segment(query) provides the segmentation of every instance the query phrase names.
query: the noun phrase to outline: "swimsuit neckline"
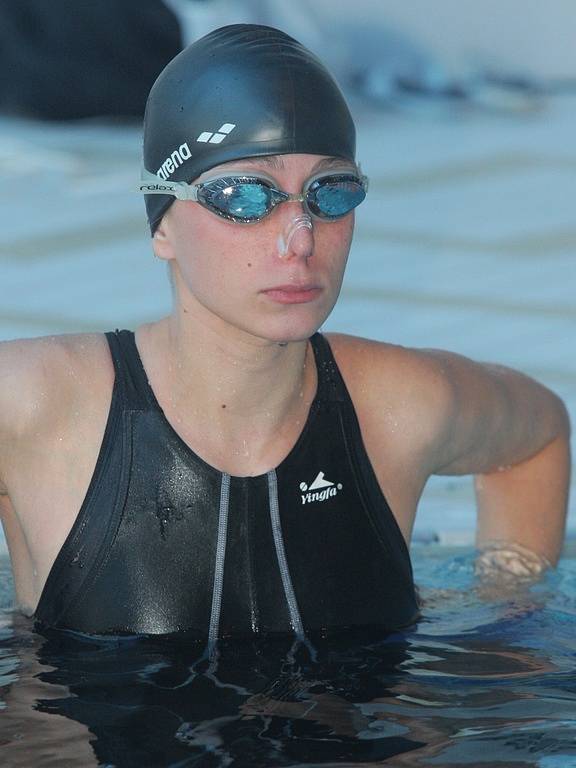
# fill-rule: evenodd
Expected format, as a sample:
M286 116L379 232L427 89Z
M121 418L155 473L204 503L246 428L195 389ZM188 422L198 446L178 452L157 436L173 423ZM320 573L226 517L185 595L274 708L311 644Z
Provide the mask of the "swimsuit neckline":
M129 333L130 342L133 349L133 358L137 366L137 372L145 391L148 401L159 414L163 422L185 454L213 475L220 477L227 474L232 482L239 483L249 482L262 483L267 483L268 474L272 471L276 472L289 463L294 456L301 450L309 438L319 407L320 402L324 397L325 384L321 376L322 367L319 363L319 353L312 337L309 341L313 351L317 374L317 386L303 427L298 437L289 451L279 464L265 472L257 475L231 475L211 464L200 456L181 436L168 419L151 385L138 348L134 331Z

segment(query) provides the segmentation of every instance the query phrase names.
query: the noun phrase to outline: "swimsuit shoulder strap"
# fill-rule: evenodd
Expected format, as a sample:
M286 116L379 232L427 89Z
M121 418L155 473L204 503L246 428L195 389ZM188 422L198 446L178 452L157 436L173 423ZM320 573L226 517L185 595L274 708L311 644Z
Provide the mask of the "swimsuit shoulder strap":
M134 332L127 330L118 330L106 333L113 361L117 383L122 395L125 407L131 410L148 410L155 405L150 396L150 388L145 371L142 364L135 341Z
M340 403L351 402L346 386L334 357L328 341L322 334L317 332L310 339L315 356L318 378L318 398Z
M136 345L134 332L127 330L117 330L106 333L114 365L116 377L125 405L131 410L146 410L160 408L152 391ZM316 332L310 339L314 353L318 376L318 398L332 402L351 403L350 397L328 342L322 334Z

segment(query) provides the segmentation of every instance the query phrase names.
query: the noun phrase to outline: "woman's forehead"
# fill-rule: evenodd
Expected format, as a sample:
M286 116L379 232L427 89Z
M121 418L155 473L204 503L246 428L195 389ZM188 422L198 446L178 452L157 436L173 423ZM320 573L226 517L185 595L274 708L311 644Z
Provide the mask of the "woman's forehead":
M345 169L356 169L355 163L347 159L327 156L296 154L287 154L283 155L275 155L237 159L214 167L202 175L200 178L208 173L212 175L221 171L224 173L228 170L240 167L250 169L260 169L266 171L282 171L293 168L295 166L300 167L308 173L315 173L324 169L329 170L333 168Z

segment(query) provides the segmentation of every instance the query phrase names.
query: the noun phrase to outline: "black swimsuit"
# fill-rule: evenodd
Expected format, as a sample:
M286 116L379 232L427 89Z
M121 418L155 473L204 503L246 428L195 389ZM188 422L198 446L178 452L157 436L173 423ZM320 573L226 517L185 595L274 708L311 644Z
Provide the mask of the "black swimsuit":
M390 630L412 624L419 617L408 548L380 488L366 454L353 405L326 340L319 333L311 338L318 374L318 388L304 428L293 449L277 468L257 477L233 477L212 467L195 454L169 425L150 387L131 331L107 333L116 375L109 417L98 461L83 506L49 574L35 616L40 624L98 634L164 634L182 632L214 641L220 636L252 636L258 633L297 633L374 624Z

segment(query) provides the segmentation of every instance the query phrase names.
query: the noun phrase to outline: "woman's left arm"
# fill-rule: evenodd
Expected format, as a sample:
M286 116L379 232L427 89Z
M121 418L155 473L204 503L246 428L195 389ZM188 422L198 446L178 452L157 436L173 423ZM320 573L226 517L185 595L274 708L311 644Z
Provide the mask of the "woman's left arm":
M563 543L570 475L569 418L563 402L552 391L524 374L502 366L478 363L460 355L438 350L411 349L338 335L330 337L358 414L365 444L381 483L392 503L403 531L408 539L420 495L429 475L476 475L478 507L477 543L480 550L479 565L506 571L542 570L546 563L555 566Z
M547 444L534 455L512 466L476 476L475 482L478 512L477 545L479 549L494 552L511 543L525 548L543 558L551 565L556 565L563 545L570 477L570 446L567 430Z
M563 543L570 481L570 432L569 419L563 402L547 388L521 373L499 366L478 364L457 356L437 352L450 385L451 397L451 426L448 432L450 439L445 442L447 453L443 464L435 469L435 474L475 474L478 508L477 546L487 552L484 563L499 562L498 550L505 552L509 548L524 556L525 563L510 561L510 569L529 567L530 552L552 565L557 563ZM506 554L499 558L506 571Z

